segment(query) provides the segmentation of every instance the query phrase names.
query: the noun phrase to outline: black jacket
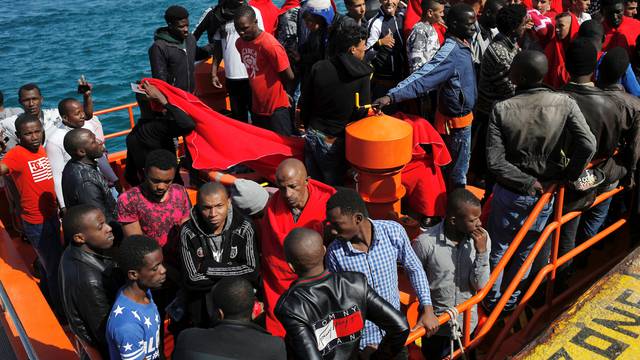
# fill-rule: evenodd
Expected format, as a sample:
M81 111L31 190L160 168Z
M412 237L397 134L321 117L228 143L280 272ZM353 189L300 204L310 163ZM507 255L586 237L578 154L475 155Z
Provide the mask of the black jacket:
M214 257L214 250L215 246L212 235L204 230L203 226L199 223L201 220L196 207L191 210L191 218L183 224L180 234L180 260L183 277L183 285L187 294L187 315L194 324L200 326L207 326L210 318L207 314L212 311L206 303L206 296L215 283L222 277L237 276L242 276L256 285L259 273L259 255L255 224L237 209L230 208L231 221L228 219L222 234L221 252L217 261Z
M116 202L109 189L107 181L96 165L91 165L75 160L69 160L65 166L62 175L62 185L64 198L66 206L70 207L81 204L87 204L96 206L102 210L108 223L116 220L117 216Z
M313 278L298 278L280 298L275 308L275 314L286 330L286 341L290 355L297 359L342 359L357 358L360 340L364 326L365 319L373 322L385 331L385 335L372 359L390 359L402 349L409 332L408 324L403 315L376 293L367 283L365 275L354 272L331 273L327 271Z
M544 87L534 87L529 89L517 89L514 97L495 103L491 114L487 134L487 164L490 171L500 185L514 192L525 195L530 193L535 181L575 181L587 165L595 152L596 140L575 101L566 94L559 93ZM569 132L571 140L568 145L566 140Z
M59 270L59 280L63 305L68 320L73 333L89 344L97 348L105 358L108 358L108 353L105 335L107 319L119 287L124 284L123 278L114 266L112 259L108 257L83 251L80 247L69 245L62 255Z
M203 329L193 328L185 330L179 335L172 358L176 360L229 360L233 359L242 360L256 359L273 360L283 360L287 358L284 343L281 338L272 336L262 328L250 322L231 320L221 320L212 329Z
M361 106L370 103L370 76L372 72L372 68L366 64L350 54L340 54L331 59L320 61L313 66L309 78L305 81L300 102L301 118L305 126L318 130L328 135L344 137L344 131L347 124L366 116L366 110L356 108L355 99L355 94L359 93Z
M136 186L140 184L143 178L142 174L147 154L156 149L164 149L174 153L176 150L174 142L174 138L188 134L195 129L195 121L180 109L170 104L165 105L166 114L151 112L147 103L139 101L141 113L141 117L126 138L127 154L125 173L125 179L132 186ZM179 172L176 173L177 177L179 177Z
M563 91L567 93L575 100L592 132L595 136L597 145L595 154L592 160L605 160L597 166L602 169L606 176L606 183L611 184L627 175L628 168L618 163L612 158L621 141L623 133L627 133L631 127L631 122L627 120L623 109L616 101L613 95L594 86L588 86L570 83L563 88Z
M171 85L191 93L195 91L195 61L202 60L208 58L210 54L209 50L198 47L195 37L190 33L185 41L174 38L170 33L167 27L163 27L156 30L154 37L154 42L148 51L153 78L160 79Z

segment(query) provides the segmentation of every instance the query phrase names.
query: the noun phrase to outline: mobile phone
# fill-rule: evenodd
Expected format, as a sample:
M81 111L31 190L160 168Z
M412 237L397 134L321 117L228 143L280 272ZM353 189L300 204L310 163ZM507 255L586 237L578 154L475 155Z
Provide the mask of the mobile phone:
M83 94L90 90L90 86L86 83L86 80L83 74L82 76L81 74L80 81L81 84L78 85L77 92L79 94Z

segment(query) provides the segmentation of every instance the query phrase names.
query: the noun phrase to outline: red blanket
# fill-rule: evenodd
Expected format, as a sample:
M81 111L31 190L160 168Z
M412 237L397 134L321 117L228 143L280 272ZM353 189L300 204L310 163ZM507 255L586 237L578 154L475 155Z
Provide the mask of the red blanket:
M155 85L168 98L170 103L182 110L192 117L196 125L195 131L186 137L186 143L193 158L193 167L198 169L217 170L223 170L238 164L243 163L266 177L273 179L273 175L278 164L287 157L303 158L304 139L282 136L270 131L226 117L212 110L195 96L169 85L161 80L148 78L143 80Z
M444 216L446 209L446 184L440 168L451 162L451 157L440 135L429 122L419 116L400 113L396 113L395 116L411 124L413 128L413 148L412 161L402 170L402 183L407 191L406 195L407 203L412 210L426 216ZM431 154L426 153L422 145L431 145Z
M265 214L261 223L262 272L267 316L267 330L276 336L285 336L285 330L275 317L273 312L278 299L282 293L288 289L290 285L297 277L290 269L285 259L283 248L284 237L293 229L297 227L305 227L323 233L323 222L326 217L326 201L336 192L333 188L310 178L308 186L309 198L297 222L294 222L292 214L286 203L277 191L271 198L265 210Z

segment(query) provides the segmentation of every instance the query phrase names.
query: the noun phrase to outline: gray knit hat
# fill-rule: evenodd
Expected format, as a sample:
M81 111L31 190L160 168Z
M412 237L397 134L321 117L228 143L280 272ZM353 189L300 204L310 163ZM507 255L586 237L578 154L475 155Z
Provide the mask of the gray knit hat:
M234 185L231 189L231 199L234 205L249 215L254 215L263 210L266 205L269 198L269 193L261 186L257 183L253 181L245 179L235 179Z

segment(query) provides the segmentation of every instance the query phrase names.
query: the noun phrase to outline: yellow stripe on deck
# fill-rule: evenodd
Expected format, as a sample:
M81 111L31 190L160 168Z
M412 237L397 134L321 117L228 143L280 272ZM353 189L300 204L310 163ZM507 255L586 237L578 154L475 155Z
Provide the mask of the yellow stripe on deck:
M518 359L551 359L555 360L584 359L640 359L640 248L636 250L593 286L566 312L553 323L550 328L514 358Z

